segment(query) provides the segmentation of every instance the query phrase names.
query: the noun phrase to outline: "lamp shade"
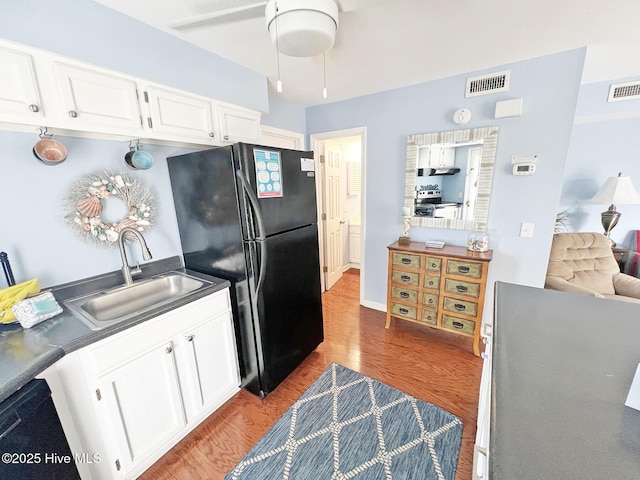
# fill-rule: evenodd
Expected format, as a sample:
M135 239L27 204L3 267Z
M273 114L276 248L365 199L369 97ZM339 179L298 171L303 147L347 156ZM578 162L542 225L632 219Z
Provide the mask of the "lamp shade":
M333 46L338 25L338 8L334 0L270 0L265 7L265 15L267 27L273 44L277 46L279 53L296 57L311 57L319 55L327 51Z
M640 198L633 185L629 176L622 176L620 175L616 177L609 177L601 188L591 200L592 203L601 204L640 204Z

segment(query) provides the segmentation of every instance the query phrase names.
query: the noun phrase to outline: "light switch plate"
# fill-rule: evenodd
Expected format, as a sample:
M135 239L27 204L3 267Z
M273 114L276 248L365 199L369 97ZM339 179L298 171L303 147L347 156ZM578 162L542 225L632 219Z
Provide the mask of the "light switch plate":
M626 400L625 405L640 411L640 363L636 370L635 375L633 380Z
M524 221L521 225L520 236L520 237L533 238L534 223L525 223Z

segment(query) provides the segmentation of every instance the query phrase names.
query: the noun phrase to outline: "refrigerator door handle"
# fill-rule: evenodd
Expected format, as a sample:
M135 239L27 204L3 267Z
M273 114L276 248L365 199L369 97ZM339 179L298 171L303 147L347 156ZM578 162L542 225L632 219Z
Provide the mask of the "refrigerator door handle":
M258 234L255 239L260 245L260 268L258 280L256 286L256 294L260 291L264 282L264 278L266 273L267 256L266 239L265 230L256 195L250 187L249 183L243 171L239 170L236 170L236 175L239 179L251 207L254 213L254 216L258 230Z

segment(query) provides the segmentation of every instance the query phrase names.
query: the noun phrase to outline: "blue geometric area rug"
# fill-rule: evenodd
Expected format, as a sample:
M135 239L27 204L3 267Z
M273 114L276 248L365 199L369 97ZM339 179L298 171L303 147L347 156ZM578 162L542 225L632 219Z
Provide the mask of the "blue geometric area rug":
M454 480L462 431L462 421L443 409L414 398L398 390L333 362L224 479L231 480Z

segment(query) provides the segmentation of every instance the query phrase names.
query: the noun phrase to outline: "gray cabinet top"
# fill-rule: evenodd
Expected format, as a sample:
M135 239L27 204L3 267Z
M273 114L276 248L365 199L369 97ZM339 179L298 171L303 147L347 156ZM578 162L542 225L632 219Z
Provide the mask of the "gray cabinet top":
M597 479L640 480L640 412L624 405L636 369L640 360L640 305L568 293L497 282L495 292L496 303L493 351L490 447L490 480L572 480Z

